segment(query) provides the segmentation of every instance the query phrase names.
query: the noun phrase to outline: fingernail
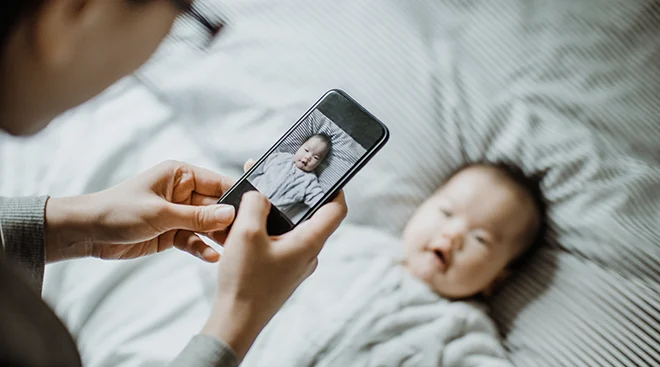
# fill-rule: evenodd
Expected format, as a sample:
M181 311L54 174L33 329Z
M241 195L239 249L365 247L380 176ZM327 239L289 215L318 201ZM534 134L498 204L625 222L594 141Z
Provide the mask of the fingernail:
M234 211L235 213L234 207L230 205L225 205L218 207L215 211L215 216L216 220L221 221L223 222L232 220L234 216Z
M212 261L210 261L205 257L203 253L201 253L198 251L196 251L196 257L201 260L207 263L212 263Z

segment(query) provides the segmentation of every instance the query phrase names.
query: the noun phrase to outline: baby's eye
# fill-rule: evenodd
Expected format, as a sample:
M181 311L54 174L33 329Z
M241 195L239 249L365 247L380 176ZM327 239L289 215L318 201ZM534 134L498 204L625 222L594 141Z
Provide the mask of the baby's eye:
M478 242L483 245L487 245L488 243L488 242L485 237L484 237L480 235L476 235L475 238L477 241Z
M446 217L449 218L451 217L453 213L451 211L444 209L440 209L441 214Z
M320 158L317 156L312 157L316 160L317 160Z

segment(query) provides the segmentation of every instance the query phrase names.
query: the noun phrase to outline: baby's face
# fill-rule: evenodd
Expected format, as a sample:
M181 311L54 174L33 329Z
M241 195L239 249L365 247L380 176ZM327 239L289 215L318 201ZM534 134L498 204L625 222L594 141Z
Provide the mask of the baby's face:
M404 234L407 267L411 273L431 285L436 292L447 298L464 298L483 292L502 274L512 259L522 252L530 241L538 225L538 215L531 197L521 188L490 167L474 166L461 171L452 178L421 206L407 225Z
M299 148L294 157L294 162L297 168L307 172L311 172L314 171L327 155L328 151L328 144L322 139L318 137L313 137L309 139Z

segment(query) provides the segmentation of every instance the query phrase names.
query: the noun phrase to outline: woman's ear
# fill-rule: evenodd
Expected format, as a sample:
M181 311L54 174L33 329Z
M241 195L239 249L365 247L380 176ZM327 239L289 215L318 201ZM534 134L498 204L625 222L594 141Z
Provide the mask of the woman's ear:
M488 297L492 295L509 277L513 273L508 267L504 267L492 282L481 292L483 296Z

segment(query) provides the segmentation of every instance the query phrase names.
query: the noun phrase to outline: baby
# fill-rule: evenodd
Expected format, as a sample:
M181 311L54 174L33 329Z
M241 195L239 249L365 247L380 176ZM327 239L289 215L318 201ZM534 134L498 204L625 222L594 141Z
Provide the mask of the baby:
M272 154L250 176L249 181L279 209L292 220L295 216L300 204L312 206L323 196L324 192L314 171L324 160L332 149L332 140L328 135L320 133L312 136L305 141L295 154L281 152Z
M421 205L404 230L403 239L406 255L405 264L410 273L427 283L439 294L447 298L457 299L488 293L509 274L510 265L518 259L538 240L544 220L544 204L538 185L532 182L517 168L504 165L486 165L469 166L455 173L434 195Z
M457 171L428 199L421 205L406 226L401 239L362 227L345 225L327 245L320 257L318 270L296 292L259 338L242 365L297 366L511 366L500 343L497 330L481 305L474 300L475 296L487 295L505 279L512 267L541 236L545 210L538 186L515 168L498 164L474 164Z

